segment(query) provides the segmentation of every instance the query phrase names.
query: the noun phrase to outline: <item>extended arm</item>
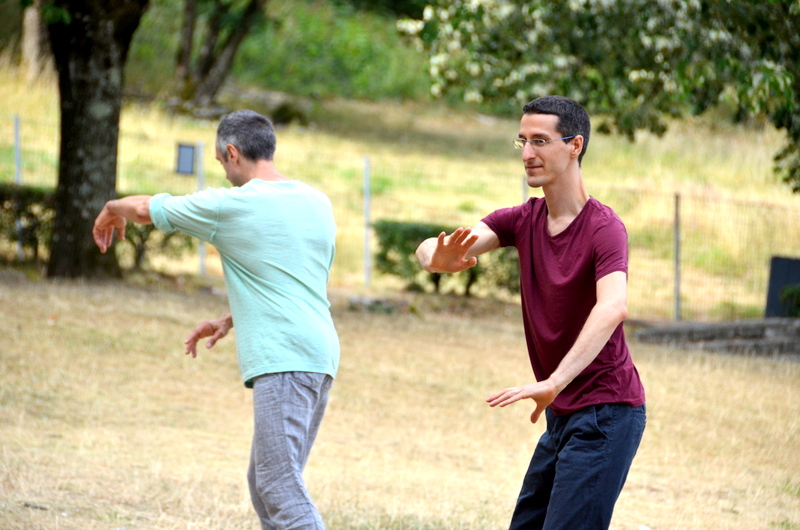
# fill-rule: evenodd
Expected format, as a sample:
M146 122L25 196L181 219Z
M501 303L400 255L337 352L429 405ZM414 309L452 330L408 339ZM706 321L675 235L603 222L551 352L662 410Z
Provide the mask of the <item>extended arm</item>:
M498 406L504 407L522 399L530 398L536 402L536 408L531 416L531 421L535 423L545 408L551 404L559 393L595 359L619 324L627 318L627 275L622 271L611 273L598 280L596 285L597 301L573 346L549 378L536 383L505 389L487 398L487 402L493 407Z
M427 239L420 244L416 252L416 256L423 269L429 272L446 272L455 273L477 265L477 256L500 247L498 236L484 223L480 222L473 228L458 228L452 234L447 235L443 231L438 237Z
M119 199L108 201L96 218L92 233L95 242L104 254L113 242L115 228L121 241L125 239L125 228L127 220L140 224L152 224L149 212L150 196L139 195L137 196L130 196Z
M206 337L211 337L206 343L206 348L211 348L220 339L225 336L233 326L232 315L229 313L217 319L200 322L190 333L190 334L184 342L186 346L185 351L187 355L191 354L193 358L197 356L197 344L200 339Z

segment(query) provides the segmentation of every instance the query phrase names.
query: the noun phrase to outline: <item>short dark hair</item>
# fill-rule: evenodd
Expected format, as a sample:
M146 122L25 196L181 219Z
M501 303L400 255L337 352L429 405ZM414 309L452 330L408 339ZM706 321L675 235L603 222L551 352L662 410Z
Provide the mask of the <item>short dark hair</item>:
M591 128L589 115L580 103L569 98L561 96L544 96L531 101L523 107L523 113L527 115L534 114L546 114L558 116L556 131L565 137L581 135L584 139L583 148L578 158L579 166L588 146Z
M251 110L239 110L231 113L222 118L217 129L216 148L227 162L227 156L226 147L228 143L235 146L245 158L253 161L260 160L272 160L274 155L277 141L273 124L269 119Z

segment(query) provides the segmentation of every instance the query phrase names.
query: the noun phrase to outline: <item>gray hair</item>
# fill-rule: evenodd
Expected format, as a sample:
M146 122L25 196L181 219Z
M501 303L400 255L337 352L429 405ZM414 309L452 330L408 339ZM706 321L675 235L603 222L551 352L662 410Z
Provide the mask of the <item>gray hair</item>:
M274 155L277 141L273 124L269 119L251 110L241 110L230 113L221 119L217 130L216 147L225 161L227 161L226 145L234 145L245 158L252 161L261 160L272 160Z

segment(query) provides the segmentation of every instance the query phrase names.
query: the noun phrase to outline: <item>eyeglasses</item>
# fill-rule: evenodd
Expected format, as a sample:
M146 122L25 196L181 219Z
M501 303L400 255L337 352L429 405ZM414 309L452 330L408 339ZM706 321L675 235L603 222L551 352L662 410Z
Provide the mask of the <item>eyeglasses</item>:
M540 138L528 139L520 138L514 139L513 144L516 149L523 149L526 143L530 143L534 148L541 148L545 146L549 143L554 142L560 140L566 140L574 138L576 136L572 136L566 137L550 140L545 140Z

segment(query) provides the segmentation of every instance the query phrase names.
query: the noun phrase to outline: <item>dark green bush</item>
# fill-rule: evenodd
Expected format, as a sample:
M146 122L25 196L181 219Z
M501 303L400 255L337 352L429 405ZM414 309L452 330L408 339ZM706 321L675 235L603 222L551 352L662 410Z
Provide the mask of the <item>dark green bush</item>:
M156 254L179 257L186 252L193 250L195 246L193 238L179 231L166 234L156 229L154 225L141 225L129 222L126 228L126 241L121 243L133 249L133 259L130 268L134 270L142 270L147 256Z
M784 313L786 316L800 318L800 284L791 284L782 288L779 296L784 309Z
M52 229L55 216L54 189L42 188L0 183L0 241L4 240L13 243L21 242L27 259L31 259L35 262L43 262L52 237ZM157 230L151 225L137 225L130 222L126 229L126 241L118 243L123 255L127 249L132 252L131 269L136 270L141 269L148 254L156 253L179 256L184 252L193 248L193 238L180 232L165 234Z
M380 220L372 224L379 241L379 248L376 254L376 268L380 272L397 276L407 282L407 288L415 290L424 290L431 284L435 292L440 292L442 285L442 275L437 273L428 273L421 268L415 256L415 251L421 242L442 232L451 233L453 229L444 225L384 220ZM465 296L470 296L477 285L487 292L501 290L510 293L519 293L519 275L516 248L504 248L480 257L478 265L452 276Z
M54 205L54 193L51 189L0 183L0 238L15 243L21 242L23 251L30 254L32 260L38 262L50 243L55 214Z

